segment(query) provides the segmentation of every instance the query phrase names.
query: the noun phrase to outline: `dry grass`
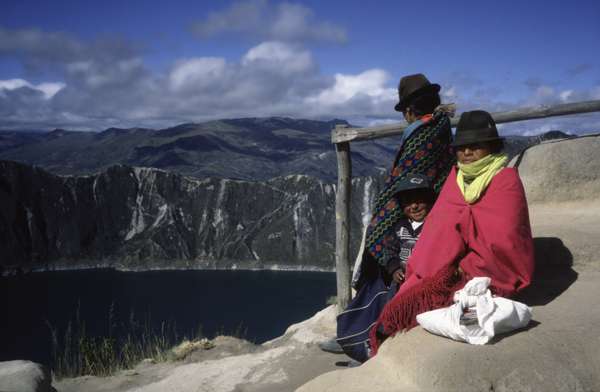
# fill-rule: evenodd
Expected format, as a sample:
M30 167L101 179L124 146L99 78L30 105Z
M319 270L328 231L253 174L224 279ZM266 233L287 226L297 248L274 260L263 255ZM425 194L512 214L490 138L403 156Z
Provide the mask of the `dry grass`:
M125 337L118 338L114 336L114 326L117 322L114 318L114 309L112 305L108 314L109 336L97 337L89 336L86 330L86 324L81 320L77 309L74 320L69 321L64 333L60 334L48 323L52 336L52 345L53 371L57 378L73 377L85 375L108 376L125 369L130 369L146 358L156 362L182 359L192 351L199 348L208 349L212 343L207 339L203 338L200 327L192 337L182 337L178 336L174 323L167 323L163 322L158 330L152 327L149 319L141 323L131 314L126 326L127 333Z

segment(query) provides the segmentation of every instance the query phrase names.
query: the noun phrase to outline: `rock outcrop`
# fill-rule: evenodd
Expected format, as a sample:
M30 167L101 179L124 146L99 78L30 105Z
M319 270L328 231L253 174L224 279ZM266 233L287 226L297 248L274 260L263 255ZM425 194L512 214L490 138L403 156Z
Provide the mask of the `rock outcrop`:
M94 176L56 176L38 168L7 161L0 162L0 269L113 267L131 270L157 268L274 268L331 270L334 264L335 212L335 185L310 177L295 175L259 182L207 178L200 180L157 169L116 166ZM377 191L378 181L370 178L356 178L353 182L354 199L352 209L353 238L358 238Z
M527 194L535 237L543 238L555 237L561 239L572 255L576 268L592 265L600 259L600 244L598 230L600 223L600 135L590 135L584 137L559 141L549 141L525 151L513 161L518 167ZM543 252L547 260L554 260L557 255L548 251L552 247L542 247L537 250Z
M0 391L7 392L57 392L51 387L52 379L49 370L44 366L30 361L18 360L10 361L0 362Z
M533 203L568 202L583 200L597 200L600 193L600 135L589 135L574 139L545 142L541 145L529 148L515 159L515 163L519 162L519 170L527 192L528 202Z

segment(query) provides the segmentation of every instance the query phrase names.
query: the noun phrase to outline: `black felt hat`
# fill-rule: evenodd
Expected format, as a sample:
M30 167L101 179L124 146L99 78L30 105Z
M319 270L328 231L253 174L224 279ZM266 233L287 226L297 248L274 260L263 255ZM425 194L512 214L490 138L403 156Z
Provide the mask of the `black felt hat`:
M455 138L452 144L454 146L458 146L498 140L502 140L505 139L499 136L496 125L492 117L488 112L480 110L474 110L476 111L463 112L457 125Z
M395 107L395 111L403 112L412 100L422 95L433 93L439 93L440 89L440 84L431 84L424 74L415 74L413 75L409 75L401 78L398 88L399 100Z
M431 182L427 176L421 174L417 174L409 173L406 177L394 183L392 190L393 193L397 193L417 189L428 189L432 190Z

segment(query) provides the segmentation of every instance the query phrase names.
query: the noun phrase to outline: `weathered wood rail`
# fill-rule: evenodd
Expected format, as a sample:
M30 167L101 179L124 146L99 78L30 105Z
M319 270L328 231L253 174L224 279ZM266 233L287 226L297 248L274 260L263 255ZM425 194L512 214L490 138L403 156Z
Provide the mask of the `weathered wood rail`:
M359 128L352 128L342 125L333 129L331 138L336 149L338 172L338 178L336 198L336 248L335 255L336 265L337 295L338 311L345 309L350 301L351 295L350 253L349 249L351 189L352 171L351 172L350 142L363 141L393 136L401 135L403 131L408 125L406 122L375 127ZM581 102L549 106L526 108L510 111L492 113L492 116L497 124L560 116L596 112L600 112L600 100ZM458 116L451 120L454 128L458 121Z

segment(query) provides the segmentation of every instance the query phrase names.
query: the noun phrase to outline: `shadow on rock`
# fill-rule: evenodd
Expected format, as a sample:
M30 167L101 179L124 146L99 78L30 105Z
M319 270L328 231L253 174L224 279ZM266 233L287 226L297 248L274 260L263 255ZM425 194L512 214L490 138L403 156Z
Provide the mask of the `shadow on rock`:
M572 269L573 261L573 257L570 251L564 244L561 239L554 237L538 237L534 238L535 258L535 272L532 284L520 293L516 299L518 301L523 302L531 306L536 306L545 305L549 303L565 291L572 284L576 281L578 274Z
M532 319L526 327L517 329L506 333L503 333L492 338L488 344L496 344L506 338L519 333L530 330L537 327L537 326L541 325L541 323L537 321Z

